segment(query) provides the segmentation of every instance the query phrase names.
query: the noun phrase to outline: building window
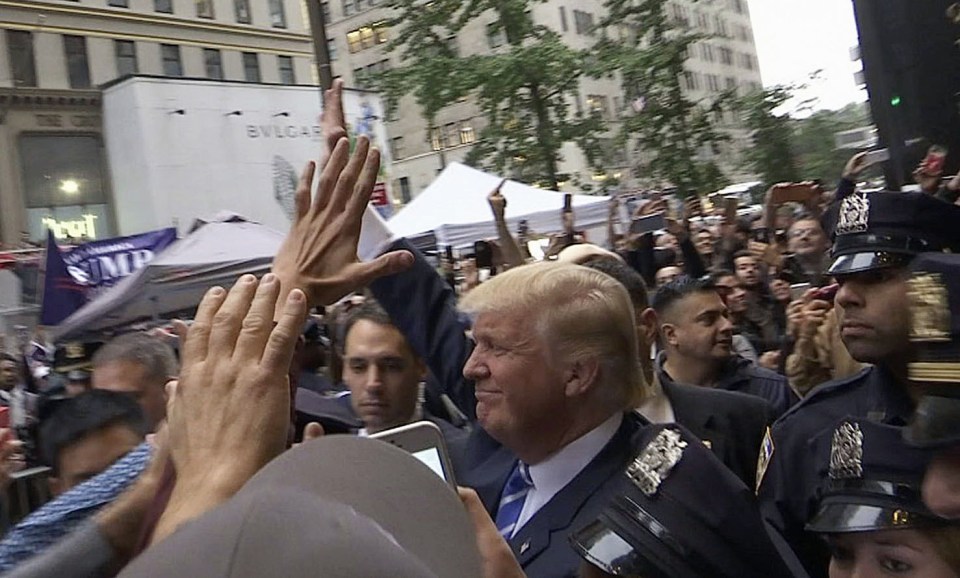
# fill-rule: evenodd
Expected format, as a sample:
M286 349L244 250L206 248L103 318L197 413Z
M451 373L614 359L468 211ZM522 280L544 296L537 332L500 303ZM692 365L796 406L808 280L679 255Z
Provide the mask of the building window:
M699 29L709 33L710 26L709 28L709 20L707 15L701 12L697 12L697 25Z
M715 27L714 31L716 35L723 37L728 37L728 32L726 22L722 17L716 15L715 20Z
M133 41L119 40L115 40L114 45L118 76L132 75L138 73L138 64L136 50L136 46Z
M501 26L497 23L489 23L486 27L487 38L489 47L492 48L498 48L506 43L506 39L505 34Z
M394 160L402 159L404 154L403 141L403 136L399 137L395 137L391 140L390 145L390 150L391 158Z
M750 54L745 53L741 55L741 64L744 69L750 70L754 70L756 67L754 57Z
M203 51L206 73L207 78L218 80L222 80L224 78L223 74L221 52L217 49L204 48Z
M261 82L261 78L258 55L255 53L245 52L242 54L244 67L245 79L248 82L254 82L258 83Z
M331 15L329 2L325 1L321 3L322 16L325 23L328 24L331 22Z
M475 131L472 125L468 121L461 122L459 135L460 139L460 144L470 144L476 142L476 136Z
M176 45L165 44L161 44L161 52L164 76L178 77L183 76L182 62L181 60L180 47Z
M11 69L15 87L37 87L37 80L32 32L27 31L6 30L8 49Z
M278 58L278 64L280 80L281 83L291 85L296 84L293 60L292 56L286 56L280 55Z
M155 12L173 14L173 9L172 0L154 0L154 8Z
M590 13L578 10L573 11L575 30L578 35L587 35L591 36L594 35L594 17L592 13Z
M236 22L242 24L250 24L252 20L251 19L249 0L234 0L235 14Z
M195 4L196 6L196 13L198 18L213 19L214 17L214 11L213 4L212 0L196 0Z
M745 3L741 0L732 0L732 5L735 11L739 14L743 14L746 12Z
M108 6L115 7L128 8L128 0L108 0Z
M733 52L730 48L723 47L718 48L719 54L719 59L722 64L727 65L733 65Z
M713 48L713 46L708 43L701 44L701 55L703 59L708 62L714 62L715 58Z
M443 146L441 129L439 127L435 127L430 129L430 136L431 146L432 150L437 151L442 150Z
M398 179L399 183L399 187L403 203L409 203L411 200L411 189L408 177L402 177Z
M737 87L737 83L735 78L733 77L726 77L725 79L725 83L726 89L736 89Z
M283 0L269 0L269 6L271 26L277 28L286 28L287 26Z
M371 26L367 26L347 32L348 49L352 54L360 51L388 41L388 27L382 23L378 23Z
M568 32L568 25L566 11L564 6L559 7L559 11L561 27L561 32Z
M707 89L712 92L718 92L720 89L720 85L719 76L712 74L707 74L706 77L707 85Z
M586 100L588 109L591 113L598 112L604 118L609 118L609 108L608 99L602 95L588 95Z
M357 88L362 89L368 89L367 81L366 70L362 67L353 69L354 84Z
M63 38L66 61L70 86L72 88L89 88L91 85L85 37L65 35Z
M349 16L355 13L359 13L362 9L360 0L343 0L343 10L344 16Z
M327 43L328 55L329 59L332 61L337 59L337 51L336 42L332 39L328 39Z
M458 127L456 123L447 123L444 127L444 141L446 147L453 147L459 145Z

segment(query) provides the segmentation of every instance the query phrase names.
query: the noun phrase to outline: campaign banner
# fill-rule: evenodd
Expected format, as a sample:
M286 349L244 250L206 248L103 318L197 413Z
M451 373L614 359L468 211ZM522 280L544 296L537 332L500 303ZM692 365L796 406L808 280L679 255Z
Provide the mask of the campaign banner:
M48 233L43 299L41 309L41 325L56 325L103 291L143 267L152 260L154 256L176 240L176 228L168 228L137 235L100 240L79 245L65 253L58 247L52 232Z

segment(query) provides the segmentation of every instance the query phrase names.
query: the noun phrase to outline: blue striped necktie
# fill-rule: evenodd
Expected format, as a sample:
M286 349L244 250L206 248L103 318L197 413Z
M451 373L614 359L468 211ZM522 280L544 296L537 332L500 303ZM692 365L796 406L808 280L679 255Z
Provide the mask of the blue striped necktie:
M517 529L517 522L519 518L529 491L533 488L533 483L529 473L529 467L525 464L518 461L507 480L503 490L496 518L496 524L500 533L504 538L509 540Z

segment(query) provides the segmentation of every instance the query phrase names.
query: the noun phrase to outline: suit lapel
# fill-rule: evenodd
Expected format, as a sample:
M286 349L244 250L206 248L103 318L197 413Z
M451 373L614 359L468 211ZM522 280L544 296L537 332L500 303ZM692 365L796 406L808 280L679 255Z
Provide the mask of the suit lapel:
M631 413L626 415L618 431L596 457L565 487L531 518L509 542L514 554L521 566L525 566L532 561L550 545L552 539L558 539L552 534L558 530L567 529L590 498L598 493L601 487L612 477L625 469L626 463L632 456L632 436L639 429L638 418Z
M689 394L686 388L698 386L681 386L670 381L662 383L664 393L671 402L676 422L687 428L710 448L716 456L722 459L728 442L722 429L719 429L712 408L695 396Z

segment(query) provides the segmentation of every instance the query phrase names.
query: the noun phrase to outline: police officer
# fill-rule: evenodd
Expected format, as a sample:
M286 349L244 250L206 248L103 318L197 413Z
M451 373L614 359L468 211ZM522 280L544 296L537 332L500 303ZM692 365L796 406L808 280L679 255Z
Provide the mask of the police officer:
M821 535L830 543L831 554L829 573L831 578L896 574L932 578L954 578L960 570L957 546L960 541L960 525L935 515L924 504L920 496L921 479L932 451L907 446L901 437L903 428L875 423L866 418L843 418L834 428L829 428L812 441L812 453L818 456L821 473L828 478L823 487L816 514L806 528Z
M826 215L827 228L833 236L832 264L828 272L840 285L835 301L842 339L853 359L874 365L852 377L822 384L776 422L764 441L758 463L758 488L763 516L782 533L813 577L825 577L829 555L825 544L815 535L804 530L804 524L815 512L817 490L824 478L809 448L810 441L845 415L886 424L904 427L915 409L907 370L910 354L907 266L917 254L960 248L960 208L920 193L879 192L875 193L852 193L839 200Z
M927 471L923 487L924 499L929 507L938 514L960 520L960 255L954 254L931 253L918 256L912 264L910 281L911 339L914 343L913 359L909 365L909 378L923 386L924 395L920 398L910 427L904 431L904 437L912 445L934 449L936 453Z
M680 425L650 425L643 433L647 443L621 478L622 489L594 522L571 536L570 543L586 563L581 575L585 577L621 576L651 578L783 578L805 575L785 543L781 548L792 563L785 562L774 538L768 535L751 490L721 464L707 447Z

